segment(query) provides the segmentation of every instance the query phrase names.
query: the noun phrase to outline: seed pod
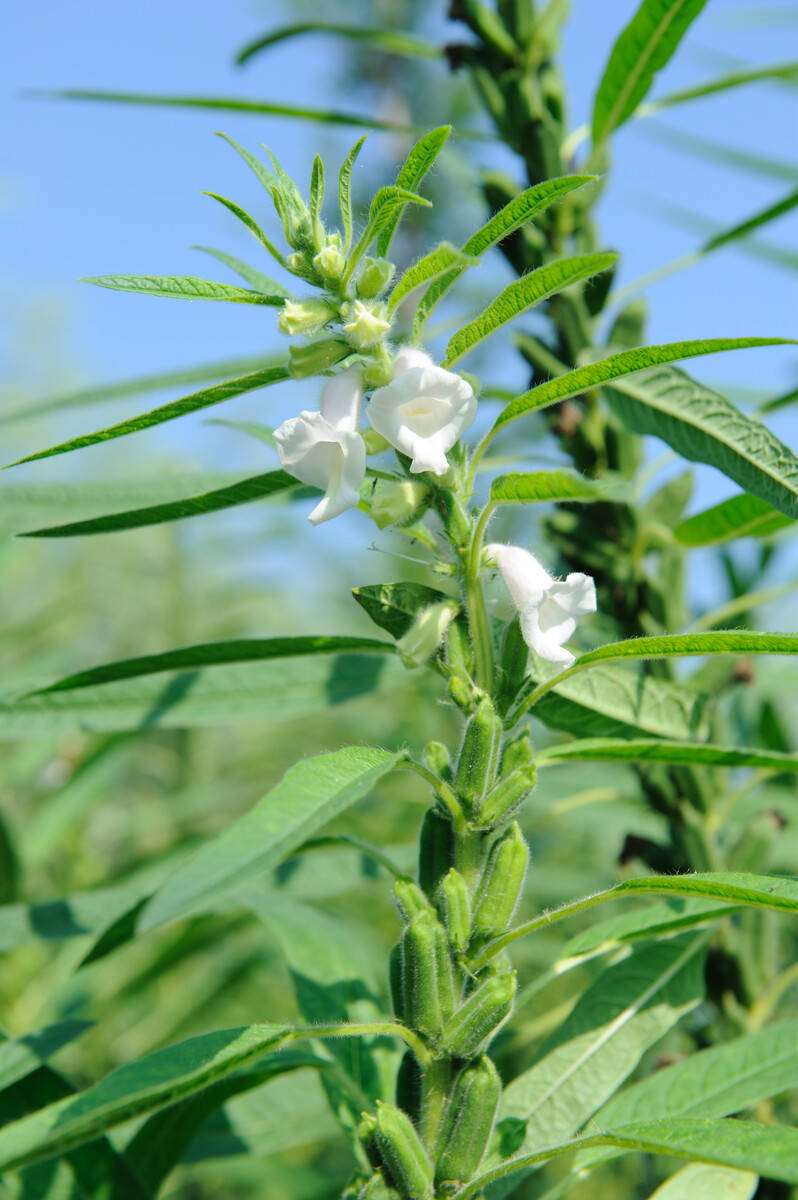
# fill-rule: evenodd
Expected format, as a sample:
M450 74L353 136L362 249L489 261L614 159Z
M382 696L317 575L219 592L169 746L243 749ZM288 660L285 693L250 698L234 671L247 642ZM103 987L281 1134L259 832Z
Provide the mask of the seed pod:
M473 692L472 688L456 675L452 675L449 680L448 687L450 697L457 706L465 711L469 711L473 701Z
M483 698L466 725L454 782L454 789L469 815L477 808L495 781L503 730L502 723L489 699Z
M519 901L529 861L529 848L517 822L513 822L507 831L494 843L479 885L472 924L474 937L482 941L498 936L508 927Z
M433 1200L433 1167L419 1136L407 1115L395 1106L377 1101L376 1139L385 1164L405 1200Z
M490 1058L483 1056L460 1071L451 1094L446 1116L438 1141L438 1149L435 1173L437 1182L452 1181L466 1182L476 1174L490 1141L501 1094L501 1080Z
M412 1050L408 1049L403 1057L397 1074L396 1087L396 1100L397 1106L407 1113L414 1122L418 1121L421 1112L422 1090L422 1071Z
M432 911L425 895L414 881L408 876L398 876L393 885L393 896L395 904L404 920L409 923L416 914L423 911Z
M404 1022L406 1019L405 996L402 968L402 946L400 942L391 949L389 960L389 984L394 1014L398 1020Z
M423 753L424 761L428 768L440 777L447 780L451 779L451 766L448 748L443 743L436 741L429 741L425 747Z
M367 1182L358 1194L357 1200L400 1200L400 1193L386 1183L382 1171L378 1170Z
M462 953L467 948L471 933L471 913L468 887L464 877L452 867L441 882L438 891L438 911L447 931L450 945L455 952Z
M521 806L535 785L536 779L536 769L534 765L518 766L506 776L500 779L496 786L490 790L482 802L474 810L474 822L485 828L492 828L510 818Z
M436 1038L455 1007L454 978L446 931L433 913L428 910L415 915L405 930L401 942L401 977L405 1019L410 1026Z
M518 767L523 767L532 765L534 761L534 752L526 730L521 736L508 743L504 749L501 762L501 776L505 777Z
M479 986L458 1009L445 1025L441 1037L442 1047L453 1056L461 1058L472 1058L481 1053L512 1011L517 987L515 972L511 971L504 974L492 976Z
M429 809L422 824L420 836L419 865L419 882L421 887L428 895L432 895L440 881L452 865L454 853L454 842L451 822L433 809Z

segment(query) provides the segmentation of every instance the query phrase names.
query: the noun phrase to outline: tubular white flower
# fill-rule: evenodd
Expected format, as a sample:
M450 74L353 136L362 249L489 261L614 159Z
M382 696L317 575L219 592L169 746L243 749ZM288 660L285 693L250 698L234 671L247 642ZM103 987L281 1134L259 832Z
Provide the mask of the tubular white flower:
M365 445L357 430L362 396L362 381L357 369L351 368L330 379L323 390L320 412L306 411L283 422L274 434L281 463L286 471L303 482L324 489L325 496L308 516L314 525L331 519L359 502L359 489L365 477L366 460Z
M436 365L428 355L412 347L403 347L396 356L393 381L373 393L366 412L371 425L397 449L412 459L410 470L414 473L429 471L438 476L445 474L449 466L446 455L476 416L477 403L472 388L463 378Z
M563 668L575 662L574 657L563 645L574 634L579 616L597 611L595 583L590 576L580 573L570 573L564 581L554 579L531 553L519 547L493 543L487 546L488 554L498 567L520 616L521 629L525 642L538 656Z

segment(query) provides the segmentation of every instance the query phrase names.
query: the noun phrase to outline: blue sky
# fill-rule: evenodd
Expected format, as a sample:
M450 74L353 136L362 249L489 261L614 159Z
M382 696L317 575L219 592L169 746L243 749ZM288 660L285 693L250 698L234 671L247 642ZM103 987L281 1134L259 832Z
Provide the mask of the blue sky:
M238 0L140 0L133 6L94 0L42 0L35 6L13 6L6 17L0 205L4 250L0 272L3 374L32 395L62 392L74 386L280 347L270 310L235 305L193 304L111 293L78 282L80 276L118 272L225 275L224 270L189 247L198 241L241 253L248 245L230 217L200 193L207 188L255 205L258 185L213 131L222 128L254 149L263 140L304 180L318 142L339 156L357 135L279 118L60 102L23 95L25 90L65 87L239 95L356 109L359 101L340 84L337 44L321 37L284 45L240 70L231 65L234 50L257 33L286 19L284 4ZM796 164L796 182L759 179L679 153L650 138L648 122L632 122L616 137L614 173L600 212L606 244L623 251L622 283L695 249L700 236L662 222L655 209L657 199L696 209L722 226L736 223L798 185L795 131L798 124L798 87L762 84L671 110L661 123ZM726 249L652 287L650 340L745 334L796 335L796 274ZM771 19L740 23L737 2L710 0L679 55L655 85L660 94L718 73L732 57L758 64L798 57L798 23L792 1L750 7ZM637 7L633 0L574 0L564 58L574 126L585 119L612 40ZM797 382L798 351L790 347L728 355L690 367L698 377L723 386L757 387L773 395ZM141 436L154 453L175 449L188 461L232 471L257 463L260 450L241 439L224 442L225 461L219 462L219 433L194 420ZM263 401L263 395L240 401L229 413L274 420L283 415L282 399ZM798 254L798 217L794 212L769 228L765 238ZM709 470L703 474L698 502L710 502L737 489ZM70 433L103 424L110 411L92 409L70 416ZM797 443L798 421L789 409L770 422L784 440ZM513 163L488 143L473 143L473 155L481 165ZM38 465L32 478L58 478L65 470L58 460ZM396 143L375 133L367 153L390 155ZM433 18L430 33L457 38L461 29ZM111 420L142 408L135 399L114 407ZM524 374L513 358L506 381L522 386ZM21 429L10 450L30 448ZM346 6L328 5L330 15L346 14ZM505 278L497 260L496 283Z

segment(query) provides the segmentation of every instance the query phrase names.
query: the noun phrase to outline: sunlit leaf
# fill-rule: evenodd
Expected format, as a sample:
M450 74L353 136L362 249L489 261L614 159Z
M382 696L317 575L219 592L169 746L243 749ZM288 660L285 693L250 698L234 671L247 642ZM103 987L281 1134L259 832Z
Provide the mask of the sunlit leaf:
M449 136L451 132L451 126L445 125L425 133L413 147L397 175L396 186L409 192L416 192L422 180L431 168ZM377 254L383 257L387 255L404 210L398 207L377 235Z
M757 1188L760 1179L754 1173L705 1164L691 1164L683 1168L659 1186L649 1200L750 1200Z
M98 277L87 277L83 281L108 289L192 300L215 300L274 306L282 306L285 298L284 293L269 295L235 286L188 276L154 276L111 275Z
M354 145L348 153L341 166L339 173L339 206L341 214L344 252L347 253L351 245L352 229L351 175L356 160L368 135L363 135Z
M678 541L687 546L704 546L721 544L730 540L751 536L766 538L792 525L793 519L780 512L759 497L744 493L721 502L680 522L674 529L674 535Z
M476 264L478 260L466 255L446 241L434 250L419 260L405 271L393 289L389 299L389 311L393 312L410 293L423 284L441 277L455 267L462 270Z
M617 491L611 482L597 482L565 469L558 469L512 474L495 478L491 485L490 497L492 502L498 504L555 501L595 501L616 497Z
M193 248L208 254L227 266L259 292L276 297L287 298L290 293L279 283L244 261L223 251L196 244Z

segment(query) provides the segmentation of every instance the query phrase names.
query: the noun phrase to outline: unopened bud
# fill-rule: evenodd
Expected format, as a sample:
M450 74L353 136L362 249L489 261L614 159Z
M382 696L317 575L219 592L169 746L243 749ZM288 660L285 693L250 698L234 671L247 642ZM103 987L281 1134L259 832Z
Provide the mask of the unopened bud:
M485 1055L460 1071L451 1093L444 1123L439 1136L435 1176L439 1183L447 1181L467 1182L476 1174L490 1141L502 1090L499 1075L491 1060Z
M336 315L336 310L329 304L322 300L312 298L304 301L298 301L286 300L277 322L280 331L291 336L304 333L309 334L317 332Z
M382 1171L378 1170L367 1182L357 1194L357 1200L401 1200L400 1193L386 1183Z
M448 748L443 743L436 741L429 741L424 749L422 756L427 767L442 779L450 780L451 776L451 766Z
M380 1152L388 1169L406 1200L433 1200L433 1167L428 1155L411 1121L403 1111L395 1106L377 1101L376 1137Z
M490 829L509 820L519 809L536 784L536 769L534 764L518 767L502 778L487 794L484 799L476 808L473 815L474 822L483 828Z
M382 529L390 525L400 525L412 519L428 495L428 488L422 482L406 480L378 488L371 501L370 514L379 528Z
M393 359L386 343L380 342L369 350L368 354L364 359L364 384L367 390L384 386L392 380L394 368ZM384 438L386 442L386 447L390 445Z
M438 648L451 622L459 610L459 606L455 600L446 600L428 606L417 616L409 630L397 641L397 650L404 665L410 669L423 665Z
M470 710L472 705L474 696L473 691L462 679L457 676L451 676L449 680L448 687L449 693L451 698L457 706L466 711Z
M476 811L494 782L498 765L503 731L502 723L489 699L484 697L466 724L454 781L454 789L469 816Z
M508 927L520 899L529 860L529 848L518 825L515 821L504 835L497 840L492 847L478 888L473 919L473 935L482 942L498 936Z
M467 948L471 934L471 916L469 892L465 878L452 867L441 881L437 895L437 904L440 915L446 929L451 947L457 953L463 953Z
M409 876L399 876L393 883L393 898L399 913L407 924L418 912L431 911L431 907L425 895L416 883Z
M364 298L375 298L386 288L394 274L395 269L394 264L384 258L366 258L364 268L357 281L357 293Z
M358 349L365 349L375 345L383 339L390 330L391 324L387 318L387 310L383 304L366 304L359 300L354 300L348 308L347 317L343 330L352 346Z
M332 281L337 281L342 277L346 267L346 258L341 250L336 237L327 237L326 243L312 259L313 266L321 276Z
M328 369L337 363L349 353L348 345L337 338L326 338L300 346L290 345L289 350L290 371L294 379L301 379L316 375Z

